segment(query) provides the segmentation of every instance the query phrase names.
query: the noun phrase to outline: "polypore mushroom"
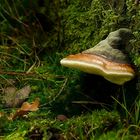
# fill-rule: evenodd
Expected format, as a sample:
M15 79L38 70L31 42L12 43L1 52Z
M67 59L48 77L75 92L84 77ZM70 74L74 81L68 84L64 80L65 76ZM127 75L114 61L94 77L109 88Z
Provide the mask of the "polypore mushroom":
M100 42L95 46L94 47L77 54L73 55L70 55L60 61L61 65L72 68L76 68L82 71L87 73L94 74L102 76L106 79L111 82L119 85L123 85L126 82L134 78L135 74L134 70L131 65L127 55L124 51L124 50L127 45L127 44L132 37L133 35L130 30L125 28L122 28L120 29L110 33L105 40L104 40Z

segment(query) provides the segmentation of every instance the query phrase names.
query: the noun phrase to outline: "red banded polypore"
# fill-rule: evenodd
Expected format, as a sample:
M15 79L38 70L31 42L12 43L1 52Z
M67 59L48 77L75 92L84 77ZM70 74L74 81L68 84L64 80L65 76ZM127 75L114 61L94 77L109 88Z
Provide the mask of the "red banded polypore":
M76 68L82 71L90 74L94 74L102 76L109 81L116 84L121 85L130 80L134 77L135 73L133 69L130 64L126 64L114 62L106 59L106 58L97 55L87 54L80 53L75 55L70 55L67 57L63 59L62 59L60 63L64 66L72 68Z
M135 74L134 70L130 64L127 56L124 52L120 50L121 47L125 47L132 35L131 31L128 29L122 28L118 30L110 33L107 38L99 43L94 47L85 51L84 52L73 55L70 55L60 61L61 65L72 68L75 68L87 73L94 74L102 76L106 79L111 82L119 85L123 85L126 82L134 78Z

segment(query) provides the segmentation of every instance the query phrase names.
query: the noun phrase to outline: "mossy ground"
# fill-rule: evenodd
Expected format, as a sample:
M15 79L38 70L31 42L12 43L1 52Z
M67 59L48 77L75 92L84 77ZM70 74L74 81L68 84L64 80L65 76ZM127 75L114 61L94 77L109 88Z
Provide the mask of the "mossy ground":
M32 102L36 97L40 97L40 103L39 110L35 112L30 112L25 116L14 119L16 120L11 121L4 117L0 117L0 139L13 140L13 139L24 140L41 140L56 140L90 140L119 140L117 139L127 140L131 139L137 140L140 138L139 115L140 110L139 89L139 76L122 86L118 86L107 81L101 77L92 75L88 75L79 71L66 68L60 65L60 60L71 53L78 53L85 49L92 47L107 36L108 33L121 27L131 28L136 38L132 43L133 48L129 55L138 72L140 63L139 58L139 30L140 26L139 22L140 16L139 9L139 5L135 5L133 1L129 0L126 0L127 9L123 9L124 5L123 3L119 2L119 6L113 8L112 1L95 0L81 1L83 0L61 1L57 0L54 2L47 0L42 5L38 2L34 2L31 6L26 0L21 4L20 0L15 0L11 6L9 0L2 0L3 7L0 7L1 12L0 19L1 23L0 42L0 89L1 93L0 96L2 96L2 91L5 87L14 86L20 89L26 85L31 85L31 93L27 100L28 102ZM15 111L18 108L6 108L0 98L0 111L9 114ZM68 118L64 120L57 119L58 115L63 115ZM12 79L14 83L8 81ZM123 10L126 10L124 14Z

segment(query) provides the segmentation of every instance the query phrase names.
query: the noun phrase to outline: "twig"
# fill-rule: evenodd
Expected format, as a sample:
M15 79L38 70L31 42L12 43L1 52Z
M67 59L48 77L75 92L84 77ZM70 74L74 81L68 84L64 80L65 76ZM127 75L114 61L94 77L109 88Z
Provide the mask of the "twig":
M104 107L105 106L110 106L110 105L96 101L72 101L72 103L77 104L89 104L100 105Z
M43 75L35 73L31 72L33 73L29 72L30 73L26 72L21 72L7 71L0 71L0 75L12 75L16 76L14 75L19 76L31 76L38 77L42 79L47 79L47 77L51 75L47 74L44 74L46 75L42 74ZM66 77L62 75L55 75L52 77L56 78L60 78L64 79Z
M60 90L56 96L49 102L42 105L40 106L43 107L47 105L47 104L51 104L52 102L56 100L57 96L58 98L60 94L61 94L65 87L68 80L68 78L66 78Z
M27 76L32 76L37 75L35 73L31 73L21 72L7 71L0 71L0 75L16 75L25 76L29 75Z

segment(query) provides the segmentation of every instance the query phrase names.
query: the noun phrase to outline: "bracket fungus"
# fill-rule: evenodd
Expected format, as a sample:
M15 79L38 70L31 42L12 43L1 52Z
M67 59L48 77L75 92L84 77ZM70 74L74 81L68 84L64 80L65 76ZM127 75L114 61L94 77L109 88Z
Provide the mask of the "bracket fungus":
M130 30L126 28L121 28L111 33L110 32L106 39L101 41L95 46L94 47L77 54L73 55L70 55L65 58L63 58L60 62L62 66L70 67L71 68L75 68L87 73L92 74L99 75L103 77L109 81L116 84L121 85L122 85L126 82L134 78L135 74L135 72L131 65L126 52L124 51L126 48L130 39L134 36Z

